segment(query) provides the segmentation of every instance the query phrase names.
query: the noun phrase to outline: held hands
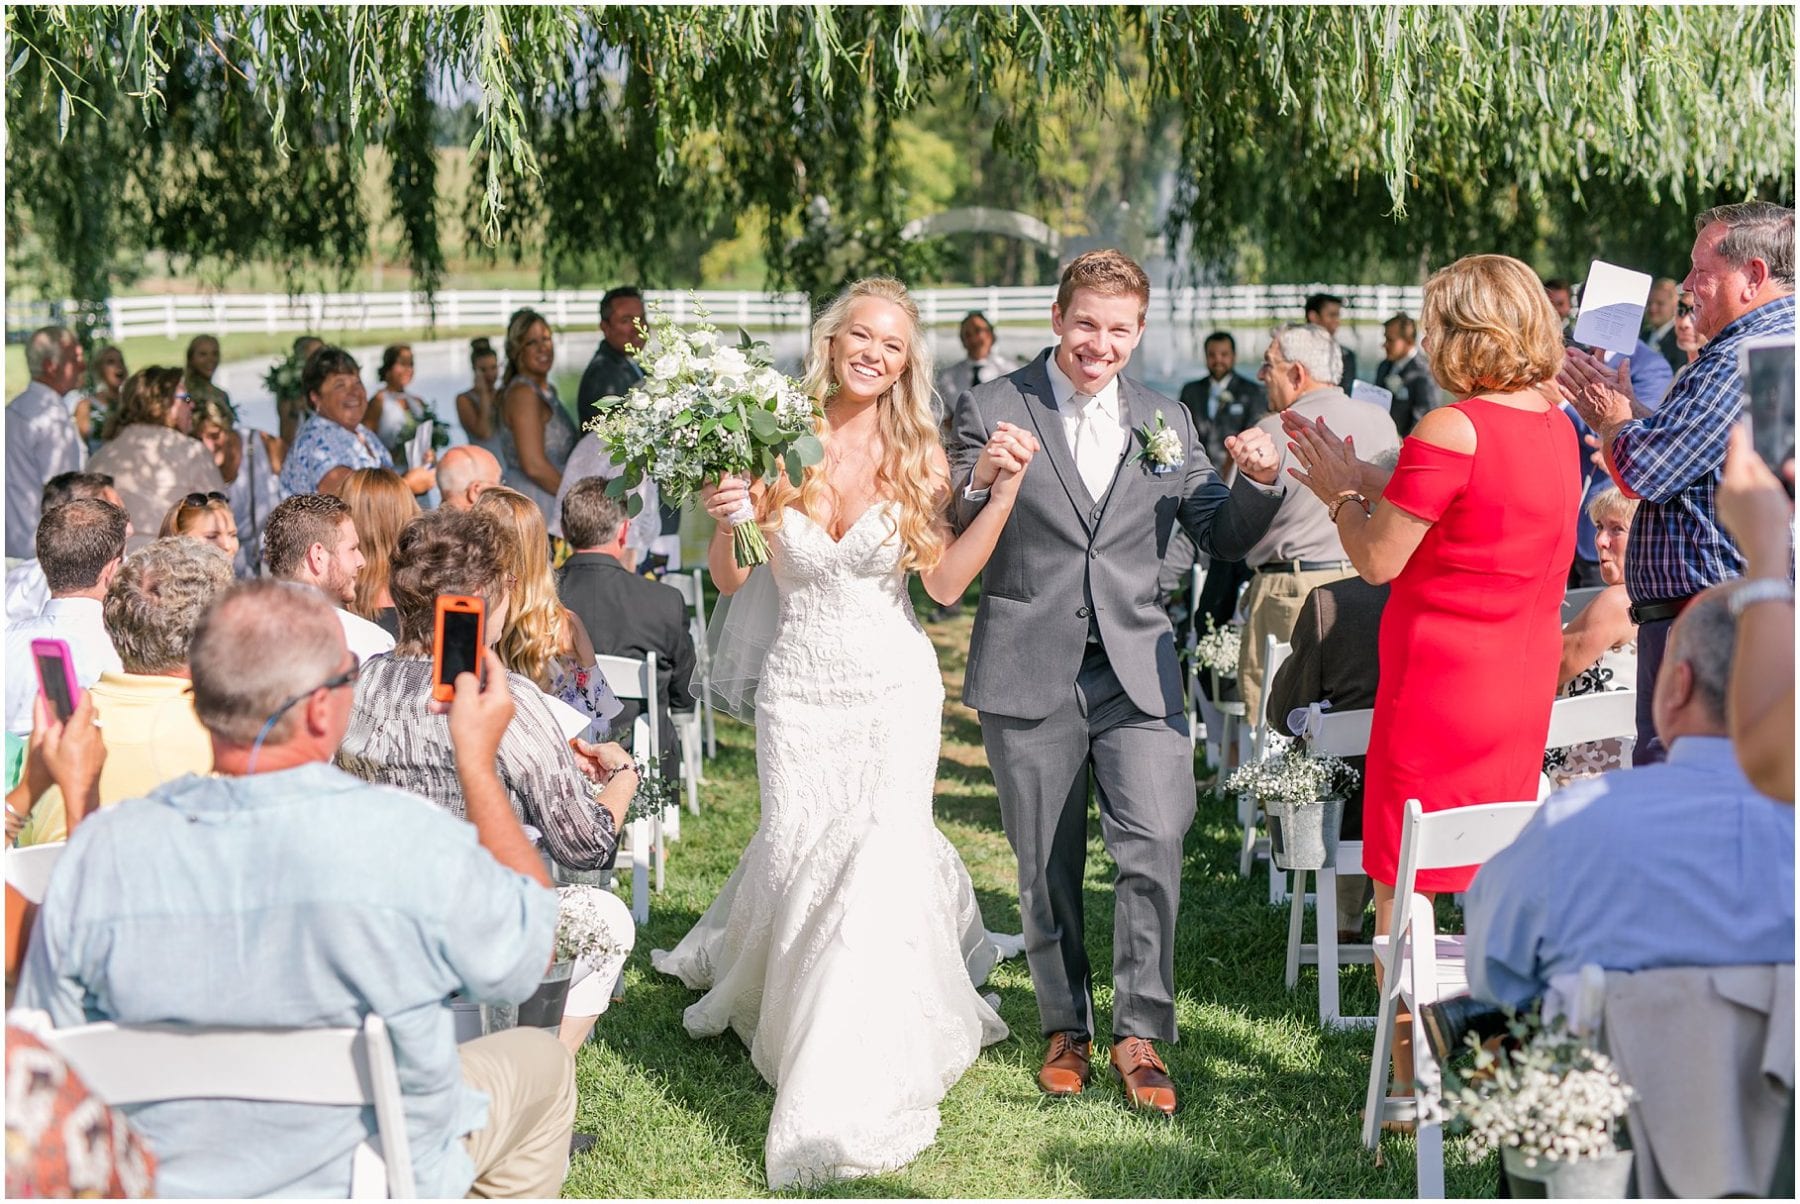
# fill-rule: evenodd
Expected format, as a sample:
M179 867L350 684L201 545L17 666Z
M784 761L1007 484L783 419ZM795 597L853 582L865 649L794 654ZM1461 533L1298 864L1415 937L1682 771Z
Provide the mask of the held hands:
M1715 498L1720 520L1745 555L1752 575L1786 575L1789 535L1794 506L1780 480L1771 472L1754 450L1744 426L1736 424L1729 435L1722 476ZM1784 469L1791 474L1791 461Z
M971 478L971 487L975 489L991 489L1007 500L1016 496L1023 474L1040 447L1038 440L1032 433L1010 423L999 422L974 467Z
M1283 430L1290 440L1288 447L1299 463L1299 468L1289 468L1288 473L1328 505L1344 494L1362 491L1364 463L1355 455L1352 438L1339 439L1331 430L1323 418L1310 421L1290 410L1282 412Z
M1271 487L1279 482L1280 454L1273 440L1265 431L1252 427L1240 433L1225 437L1224 446L1241 473L1259 484Z
M1628 359L1622 359L1616 370L1608 369L1601 359L1579 348L1566 348L1564 365L1555 378L1558 396L1573 406L1587 424L1603 437L1632 419L1635 397L1630 380Z
M497 654L489 647L483 653L485 684L472 673L459 674L454 682L455 700L447 705L432 700L427 707L434 714L448 714L452 744L458 758L490 766L494 763L502 738L515 713L507 671Z

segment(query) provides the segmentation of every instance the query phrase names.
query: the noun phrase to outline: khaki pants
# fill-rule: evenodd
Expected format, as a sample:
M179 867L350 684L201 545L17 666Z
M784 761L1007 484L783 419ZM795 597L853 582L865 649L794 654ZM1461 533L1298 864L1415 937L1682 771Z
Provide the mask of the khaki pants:
M1266 721L1262 711L1265 695L1264 649L1266 637L1272 634L1280 642L1289 642L1306 598L1315 587L1356 575L1354 569L1327 569L1302 572L1258 572L1253 575L1244 595L1243 606L1246 619L1240 651L1239 684L1245 707L1246 722L1254 726Z
M536 1028L507 1030L464 1043L459 1048L464 1082L489 1096L488 1124L463 1138L475 1166L475 1178L468 1193L470 1198L558 1198L567 1173L577 1096L573 1058L553 1034Z

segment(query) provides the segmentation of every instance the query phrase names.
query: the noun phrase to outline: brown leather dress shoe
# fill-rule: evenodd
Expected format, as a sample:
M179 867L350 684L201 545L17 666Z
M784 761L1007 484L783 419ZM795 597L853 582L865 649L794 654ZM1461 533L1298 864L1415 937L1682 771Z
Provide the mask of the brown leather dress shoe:
M1040 1088L1049 1095L1065 1097L1079 1095L1088 1084L1091 1074L1092 1041L1072 1032L1058 1032L1051 1035L1046 1056L1038 1077Z
M1177 1108L1177 1095L1164 1063L1148 1039L1129 1037L1112 1046L1111 1063L1114 1072L1122 1081L1129 1101L1134 1107L1158 1112L1164 1115L1173 1115Z

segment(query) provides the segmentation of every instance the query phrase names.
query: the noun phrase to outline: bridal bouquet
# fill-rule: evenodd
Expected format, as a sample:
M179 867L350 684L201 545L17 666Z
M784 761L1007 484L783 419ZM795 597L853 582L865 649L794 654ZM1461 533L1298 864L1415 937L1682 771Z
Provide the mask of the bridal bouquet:
M685 331L655 305L639 360L646 376L623 397L605 398L590 428L625 470L608 485L609 496L625 497L648 476L667 500L678 506L724 475L759 476L773 482L783 471L797 488L805 467L819 462L824 450L813 429L819 409L795 381L774 369L771 348L744 335L736 345L725 345L701 309L699 326ZM747 504L732 519L736 564L747 567L768 561L767 545ZM629 506L634 518L642 507L641 497L631 496Z

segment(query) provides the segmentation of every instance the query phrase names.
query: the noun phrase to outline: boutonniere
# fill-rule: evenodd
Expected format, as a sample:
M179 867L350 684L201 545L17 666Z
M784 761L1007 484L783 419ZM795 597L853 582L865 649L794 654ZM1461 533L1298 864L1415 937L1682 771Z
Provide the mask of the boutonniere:
M1149 464L1152 474L1162 475L1181 467L1185 461L1185 450L1178 432L1167 426L1160 408L1156 413L1154 423L1147 423L1136 429L1135 433L1142 446L1134 462Z

